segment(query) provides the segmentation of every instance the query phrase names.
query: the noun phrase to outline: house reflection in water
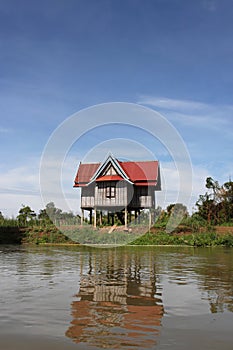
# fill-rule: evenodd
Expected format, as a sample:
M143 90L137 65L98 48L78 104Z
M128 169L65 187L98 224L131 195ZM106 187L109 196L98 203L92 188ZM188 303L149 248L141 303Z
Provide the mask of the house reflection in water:
M145 267L141 263L140 258L135 261L128 261L128 257L124 256L116 260L109 250L105 267L101 266L95 257L89 259L89 271L85 272L81 271L79 292L76 296L77 300L73 301L71 306L73 319L69 328L66 333L66 336L72 338L75 343L84 343L102 348L125 348L129 347L140 348L150 348L155 346L163 314L163 307L160 299L161 295L156 292L156 278L155 263L147 255ZM151 264L148 265L149 259Z

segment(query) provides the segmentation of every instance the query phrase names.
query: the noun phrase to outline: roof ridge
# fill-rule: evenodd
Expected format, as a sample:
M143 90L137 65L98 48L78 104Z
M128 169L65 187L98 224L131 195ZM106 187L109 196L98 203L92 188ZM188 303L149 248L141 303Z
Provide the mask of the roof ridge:
M81 163L80 161L80 165L84 165L97 164L101 164L101 162L89 162Z
M118 162L123 163L136 163L151 162L158 162L158 160L143 160L129 161L119 161L118 159Z

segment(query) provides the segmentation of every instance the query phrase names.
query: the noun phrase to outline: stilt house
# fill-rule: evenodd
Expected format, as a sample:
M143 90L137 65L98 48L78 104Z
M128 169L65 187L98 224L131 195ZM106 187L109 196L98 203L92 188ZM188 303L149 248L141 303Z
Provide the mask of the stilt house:
M94 225L96 228L97 218L97 211L99 211L100 221L101 222L102 211L107 211L108 215L112 216L112 224L114 224L114 217L113 213L116 213L121 222L127 227L127 218L133 211L136 218L141 210L155 208L155 191L161 190L160 171L158 161L139 161L135 162L125 161L120 161L110 155L101 163L80 163L75 179L74 187L81 187L81 197L82 223L84 216L84 210L90 211L90 223L92 224L93 211L94 213Z

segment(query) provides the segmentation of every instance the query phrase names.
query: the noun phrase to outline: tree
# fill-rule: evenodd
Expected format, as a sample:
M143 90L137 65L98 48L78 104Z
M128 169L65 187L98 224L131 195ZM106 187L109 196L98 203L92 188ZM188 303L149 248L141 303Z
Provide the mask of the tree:
M39 212L38 217L39 221L44 225L51 225L52 223L52 221L46 211L46 209L41 209Z
M233 218L233 183L230 179L228 182L224 183L221 189L222 191L222 216L224 217L224 221L227 222L231 221Z
M51 220L54 222L52 223L56 223L57 220L60 219L62 211L61 209L55 207L55 204L53 202L49 202L46 206L46 212Z
M167 207L167 211L169 218L168 222L166 226L166 230L169 232L173 231L182 221L185 217L186 219L188 215L188 211L186 206L181 203L175 203L177 204L172 204Z
M220 186L218 181L213 180L210 176L206 180L206 187L209 191L204 194L205 195L200 195L198 201L195 203L198 208L198 214L210 224L220 224L226 222L228 222L233 219L233 182L229 181Z
M174 204L170 204L167 208L167 212L169 216L171 215L175 216L176 215L184 217L187 217L188 215L188 211L186 206L181 203L178 203Z
M219 194L220 187L218 181L213 180L211 177L207 177L206 180L206 188L214 190L213 191L213 192L215 199L217 199Z
M33 222L36 217L36 213L28 206L22 205L22 207L19 211L19 213L17 217L18 222L20 226L27 226L29 224L33 224Z
M75 216L72 212L62 212L62 210L58 208L57 209L55 205L53 202L49 202L46 206L46 208L41 210L40 211L38 217L42 224L47 225L55 224L56 225L68 225L72 224L73 225L79 223L80 225L80 218L79 216Z
M4 217L1 211L0 212L0 224L2 224L4 220Z

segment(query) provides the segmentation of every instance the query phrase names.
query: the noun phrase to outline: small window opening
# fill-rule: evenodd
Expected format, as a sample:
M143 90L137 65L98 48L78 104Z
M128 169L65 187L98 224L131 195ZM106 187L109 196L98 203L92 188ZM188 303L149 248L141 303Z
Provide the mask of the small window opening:
M116 184L114 183L109 183L111 184L107 185L106 190L106 197L109 198L115 198L116 194Z

